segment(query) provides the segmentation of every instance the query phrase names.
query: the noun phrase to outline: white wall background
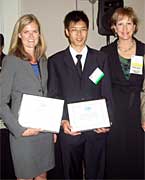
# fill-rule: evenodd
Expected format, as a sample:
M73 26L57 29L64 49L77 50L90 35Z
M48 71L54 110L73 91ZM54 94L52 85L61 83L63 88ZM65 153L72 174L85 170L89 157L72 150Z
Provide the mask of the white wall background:
M88 39L87 44L95 48L100 49L100 47L106 44L106 36L99 35L97 29L96 21L98 9L98 0L97 1L94 6L95 13L94 18L94 31L92 28L92 6L89 0L0 0L0 32L4 33L5 39L5 51L7 54L8 50L11 36L14 25L19 16L27 13L31 13L35 14L40 21L42 26L48 49L47 50L47 55L50 55L66 47L68 44L67 40L64 35L63 23L64 17L68 12L77 8L84 11L88 15L90 22L90 27ZM140 40L145 41L145 37L144 33L145 29L145 0L124 0L124 5L133 7L137 14L140 22L139 25L139 31L136 36ZM111 37L111 41L113 41L113 37Z
M19 2L21 1L17 0L0 0L0 32L4 34L5 40L5 52L7 53L11 37L14 25L19 16Z

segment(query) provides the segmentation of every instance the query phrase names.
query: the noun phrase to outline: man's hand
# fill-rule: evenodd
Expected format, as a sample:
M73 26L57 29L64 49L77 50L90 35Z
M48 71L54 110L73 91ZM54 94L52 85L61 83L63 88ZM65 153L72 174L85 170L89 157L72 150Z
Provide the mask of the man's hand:
M69 121L67 120L62 120L62 123L61 124L63 128L65 134L68 134L73 136L78 135L82 134L79 132L73 132L71 131L71 127Z
M98 128L93 131L97 132L98 134L101 133L105 133L109 132L110 128Z
M145 122L142 122L142 127L145 133Z

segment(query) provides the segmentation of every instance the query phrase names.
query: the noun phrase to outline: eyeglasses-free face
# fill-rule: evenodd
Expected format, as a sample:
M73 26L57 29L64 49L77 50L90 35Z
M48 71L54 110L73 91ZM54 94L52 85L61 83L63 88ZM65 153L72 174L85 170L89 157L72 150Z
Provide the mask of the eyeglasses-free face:
M117 36L122 39L127 39L125 40L132 38L133 35L135 30L135 25L134 25L132 20L126 16L122 16L124 17L118 18L118 22L117 20L115 27L114 25L115 32L119 35Z
M38 25L34 22L31 23L25 26L21 32L19 34L19 38L21 38L21 40L25 50L27 51L25 52L29 52L30 49L34 49L37 44L38 44L39 38L39 34Z

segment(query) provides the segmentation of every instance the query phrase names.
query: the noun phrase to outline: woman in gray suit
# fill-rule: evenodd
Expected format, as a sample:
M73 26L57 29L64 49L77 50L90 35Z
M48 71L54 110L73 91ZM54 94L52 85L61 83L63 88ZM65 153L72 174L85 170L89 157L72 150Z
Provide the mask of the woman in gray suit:
M53 134L46 132L42 132L41 129L27 128L20 125L18 121L18 114L23 94L28 94L40 96L47 96L47 61L45 57L45 52L46 48L43 36L42 36L40 24L38 20L35 16L31 14L27 14L19 18L15 25L12 37L8 56L6 56L3 62L3 66L0 77L1 97L0 108L2 117L6 125L10 131L10 142L11 150L15 172L16 176L19 180L26 179L32 180L33 178L36 180L46 180L46 172L54 167L54 153ZM9 108L8 104L11 98L11 108Z

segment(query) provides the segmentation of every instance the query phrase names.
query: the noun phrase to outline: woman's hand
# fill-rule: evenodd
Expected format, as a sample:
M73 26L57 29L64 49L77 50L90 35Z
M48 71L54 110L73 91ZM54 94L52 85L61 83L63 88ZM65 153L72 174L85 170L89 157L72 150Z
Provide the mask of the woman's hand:
M57 139L57 134L54 133L53 136L53 142L56 143Z
M142 122L142 127L145 133L145 122Z
M29 128L25 130L22 134L22 136L25 136L23 137L28 136L34 136L39 134L41 132L39 131L43 131L41 129L33 128Z

